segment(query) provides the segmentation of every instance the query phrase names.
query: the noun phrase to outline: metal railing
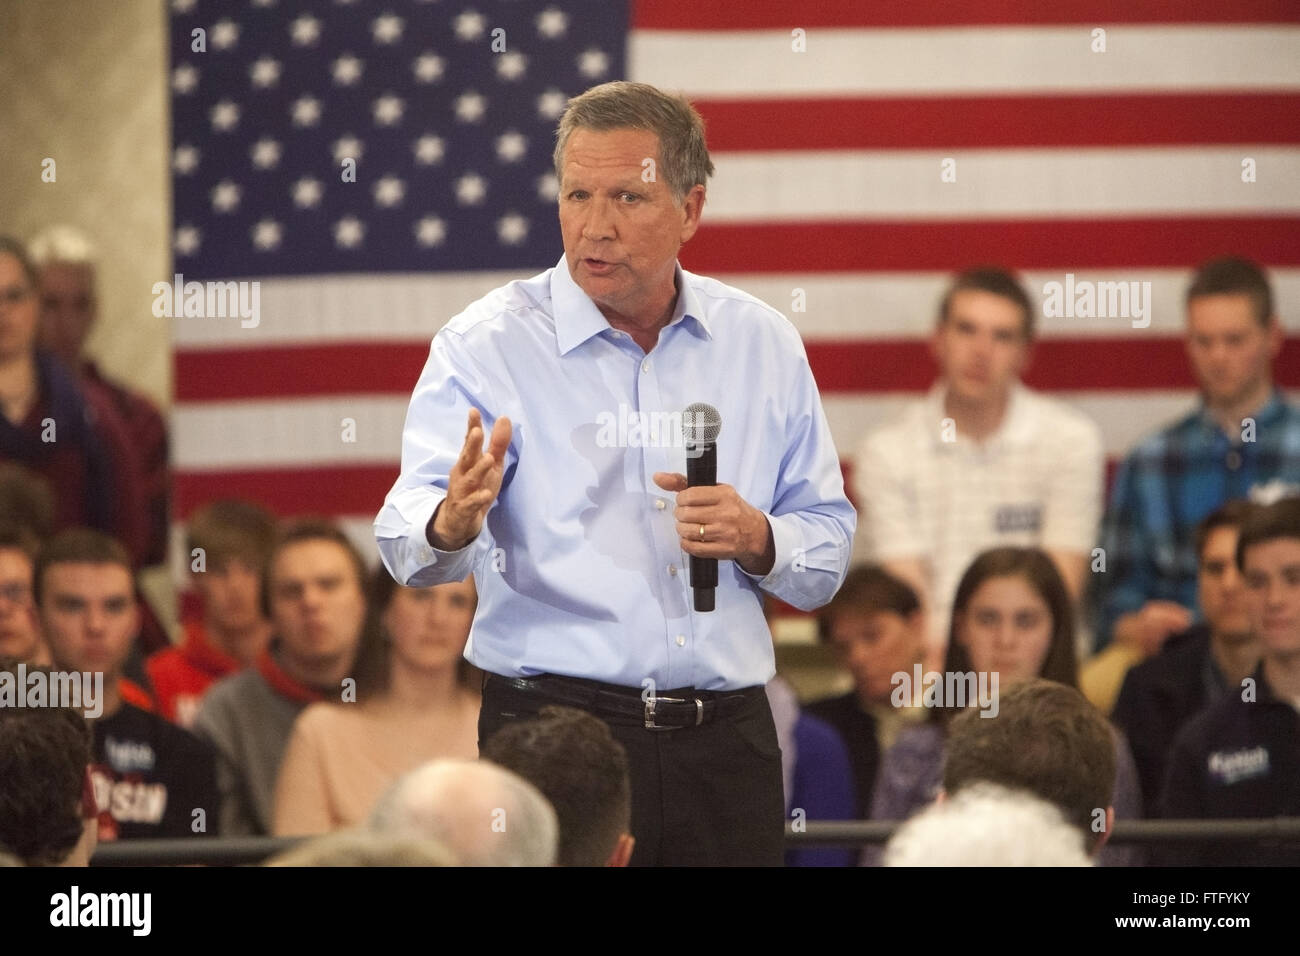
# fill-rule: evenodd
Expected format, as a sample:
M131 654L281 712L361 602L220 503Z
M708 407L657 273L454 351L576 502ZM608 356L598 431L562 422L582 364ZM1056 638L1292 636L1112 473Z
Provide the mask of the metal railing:
M100 844L91 862L95 867L200 865L227 866L257 864L300 843L303 837L197 837L185 839L153 840L126 840ZM1300 816L1263 819L1237 820L1136 820L1116 821L1109 843L1114 844L1170 845L1207 842L1283 842L1300 844ZM797 832L791 823L786 825L786 849L821 848L854 848L886 842L900 823L896 821L809 821Z

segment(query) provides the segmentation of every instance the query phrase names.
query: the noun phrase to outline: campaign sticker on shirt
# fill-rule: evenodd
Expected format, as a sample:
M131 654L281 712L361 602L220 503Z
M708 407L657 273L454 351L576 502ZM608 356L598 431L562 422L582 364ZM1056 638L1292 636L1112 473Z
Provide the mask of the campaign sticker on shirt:
M1215 751L1208 756L1207 768L1212 778L1225 785L1231 785L1244 780L1267 775L1269 771L1269 752L1263 745L1247 748L1230 751Z
M995 529L998 534L1024 532L1038 533L1041 529L1042 517L1042 506L1037 504L1027 504L1023 505L1007 505L998 508L995 514Z

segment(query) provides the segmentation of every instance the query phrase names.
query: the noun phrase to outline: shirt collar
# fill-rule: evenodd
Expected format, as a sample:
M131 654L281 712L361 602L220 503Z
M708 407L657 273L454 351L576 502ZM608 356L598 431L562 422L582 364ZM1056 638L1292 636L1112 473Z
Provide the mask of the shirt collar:
M1008 443L1033 439L1033 415L1025 396L1025 387L1018 381L1014 381L1011 386L1004 416L998 428L985 439L982 445L987 448L1000 447ZM926 397L928 421L940 422L948 416L944 406L947 389L946 382L941 378L931 388ZM945 444L942 440L942 429L936 429L933 433L938 444ZM961 444L967 440L958 432L956 441Z
M1278 421L1284 414L1286 407L1285 399L1279 389L1274 388L1268 400L1251 416L1255 421L1257 426L1272 424ZM1215 432L1222 432L1222 427L1209 409L1202 394L1198 410L1199 420L1204 427Z
M611 329L609 323L595 304L573 279L565 259L563 255L551 273L550 288L558 348L562 356L592 337ZM675 263L674 280L678 293L670 326L689 318L687 327L702 338L711 338L711 330L701 302L680 264Z

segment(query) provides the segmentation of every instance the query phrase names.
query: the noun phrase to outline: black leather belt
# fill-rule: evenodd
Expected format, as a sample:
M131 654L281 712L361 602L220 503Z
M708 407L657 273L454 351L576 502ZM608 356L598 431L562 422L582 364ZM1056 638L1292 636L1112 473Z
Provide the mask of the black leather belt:
M611 722L639 724L650 730L671 730L703 725L736 713L756 695L766 693L761 685L730 691L709 691L686 688L667 691L662 695L635 688L583 679L548 674L527 678L510 678L488 673L487 681L500 681L513 690L535 696L542 702L578 707Z

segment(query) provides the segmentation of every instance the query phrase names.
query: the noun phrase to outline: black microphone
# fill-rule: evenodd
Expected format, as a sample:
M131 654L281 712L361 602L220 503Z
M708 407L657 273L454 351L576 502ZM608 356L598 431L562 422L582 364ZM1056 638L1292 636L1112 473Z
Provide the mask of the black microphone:
M721 429L720 415L714 407L704 403L693 403L684 410L682 418L682 429L687 459L687 487L717 485L717 450L716 441ZM714 611L715 606L715 592L718 582L718 563L716 558L705 558L689 555L689 574L694 596L694 610L698 612Z

